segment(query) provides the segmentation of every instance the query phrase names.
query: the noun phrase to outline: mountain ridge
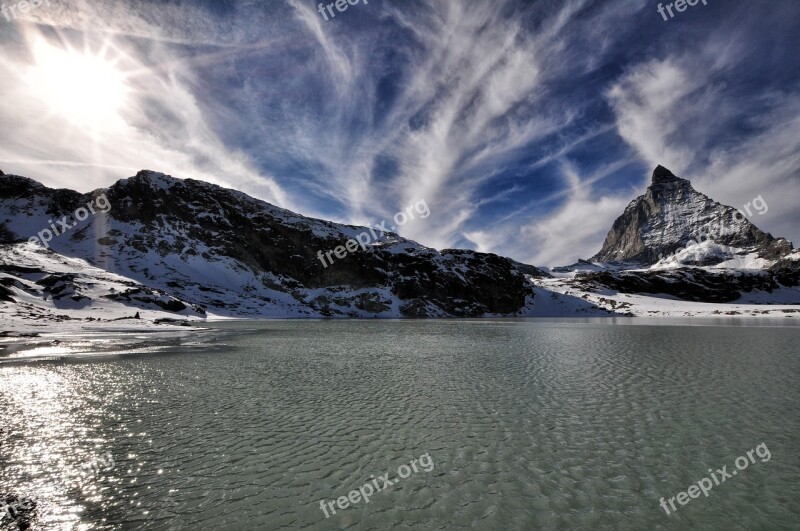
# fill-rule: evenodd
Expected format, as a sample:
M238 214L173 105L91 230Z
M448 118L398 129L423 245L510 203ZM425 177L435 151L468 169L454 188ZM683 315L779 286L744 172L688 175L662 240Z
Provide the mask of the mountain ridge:
M0 177L0 223L21 242L47 226L53 217L67 215L102 192L110 204L109 213L99 213L48 243L58 253L79 258L222 314L235 316L462 317L493 315L518 315L525 312L534 295L526 276L543 273L536 268L492 254L456 249L433 250L393 233L382 234L363 251L352 253L326 268L317 260L316 251L338 247L366 228L308 218L231 189L191 179L180 179L144 169L136 175L87 194L47 188L30 179L13 176Z
M85 194L66 189L52 189L26 177L0 174L0 313L10 305L29 315L53 315L53 309L79 306L85 313L115 302L117 314L126 309L174 313L184 317L307 318L330 317L382 318L674 315L686 306L686 315L793 313L800 300L800 255L786 239L775 238L693 188L690 182L658 165L646 193L632 200L615 222L597 257L624 256L616 262L582 261L550 272L494 254L455 249L434 250L390 232L381 233L366 246L326 266L318 261L318 252L344 245L368 228L306 217L227 187L147 170ZM47 251L27 240L58 224L69 229L46 240ZM693 240L708 222L719 223L723 230L714 238ZM92 215L61 225L89 206ZM664 296L681 303L668 307L659 302ZM28 264L20 270L13 265L15 260ZM752 305L772 304L768 311Z

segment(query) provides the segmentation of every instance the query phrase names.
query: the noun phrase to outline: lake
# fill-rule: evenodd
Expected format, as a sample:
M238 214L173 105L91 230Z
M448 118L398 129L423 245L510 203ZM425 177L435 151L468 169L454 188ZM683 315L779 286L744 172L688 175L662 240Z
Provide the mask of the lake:
M787 529L800 527L800 329L778 320L512 320L508 319L409 321L230 321L162 337L149 334L60 336L7 346L0 362L0 492L36 499L36 524L44 529L497 529ZM725 466L739 473L667 513L660 504Z

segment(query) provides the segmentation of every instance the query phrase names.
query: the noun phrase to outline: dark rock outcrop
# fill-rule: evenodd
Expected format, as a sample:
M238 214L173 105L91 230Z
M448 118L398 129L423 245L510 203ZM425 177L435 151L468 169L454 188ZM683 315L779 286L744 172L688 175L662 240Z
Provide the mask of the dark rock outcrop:
M701 269L680 269L671 271L646 271L596 272L578 276L574 281L575 286L590 291L609 289L628 294L668 295L685 301L712 303L729 303L741 298L745 294L756 290L770 293L781 287L776 276L765 272L754 272L735 274L725 271L709 271Z
M794 259L787 257L782 259L777 262L770 268L770 272L774 275L776 281L785 286L790 287L795 287L800 286L800 259L795 255Z

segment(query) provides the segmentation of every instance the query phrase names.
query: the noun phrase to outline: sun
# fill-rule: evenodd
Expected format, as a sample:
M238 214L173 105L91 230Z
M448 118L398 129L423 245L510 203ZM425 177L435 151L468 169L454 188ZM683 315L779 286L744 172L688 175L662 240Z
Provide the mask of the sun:
M56 47L41 39L33 45L34 64L29 73L28 83L31 89L43 102L51 113L60 115L76 126L101 128L119 119L119 113L127 98L129 91L124 74L119 69L116 61L107 59L105 51L95 54L88 50L83 52Z

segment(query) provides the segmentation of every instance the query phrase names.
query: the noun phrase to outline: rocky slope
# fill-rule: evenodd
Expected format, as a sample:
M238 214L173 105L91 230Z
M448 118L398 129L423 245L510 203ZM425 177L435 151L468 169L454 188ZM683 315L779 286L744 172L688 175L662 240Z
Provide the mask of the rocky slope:
M598 292L608 289L627 294L641 294L664 295L687 301L717 303L728 303L740 300L748 294L758 292L776 295L771 302L793 304L800 302L800 297L792 290L777 296L782 290L798 286L798 272L796 268L792 274L785 270L779 275L769 272L735 272L694 268L681 269L660 271L603 271L577 276L572 282L575 287L580 287L587 291Z
M126 278L92 266L83 260L65 257L52 251L28 244L0 244L0 332L6 331L7 322L35 323L45 321L71 324L127 321L131 327L135 324L135 319L203 319L206 313L202 308Z
M120 181L107 189L84 194L68 190L53 190L22 176L0 176L0 241L22 243L48 227L61 230L64 215L70 228L46 243L58 254L81 259L99 268L122 275L152 289L219 315L293 317L336 316L369 317L425 317L505 315L525 314L535 296L528 276L542 274L539 270L495 255L462 250L433 250L390 233L380 234L367 245L324 267L317 254L334 249L369 229L307 218L237 192L199 181L177 179L158 173L143 170L134 177ZM82 220L75 219L75 212L92 204L95 213Z

